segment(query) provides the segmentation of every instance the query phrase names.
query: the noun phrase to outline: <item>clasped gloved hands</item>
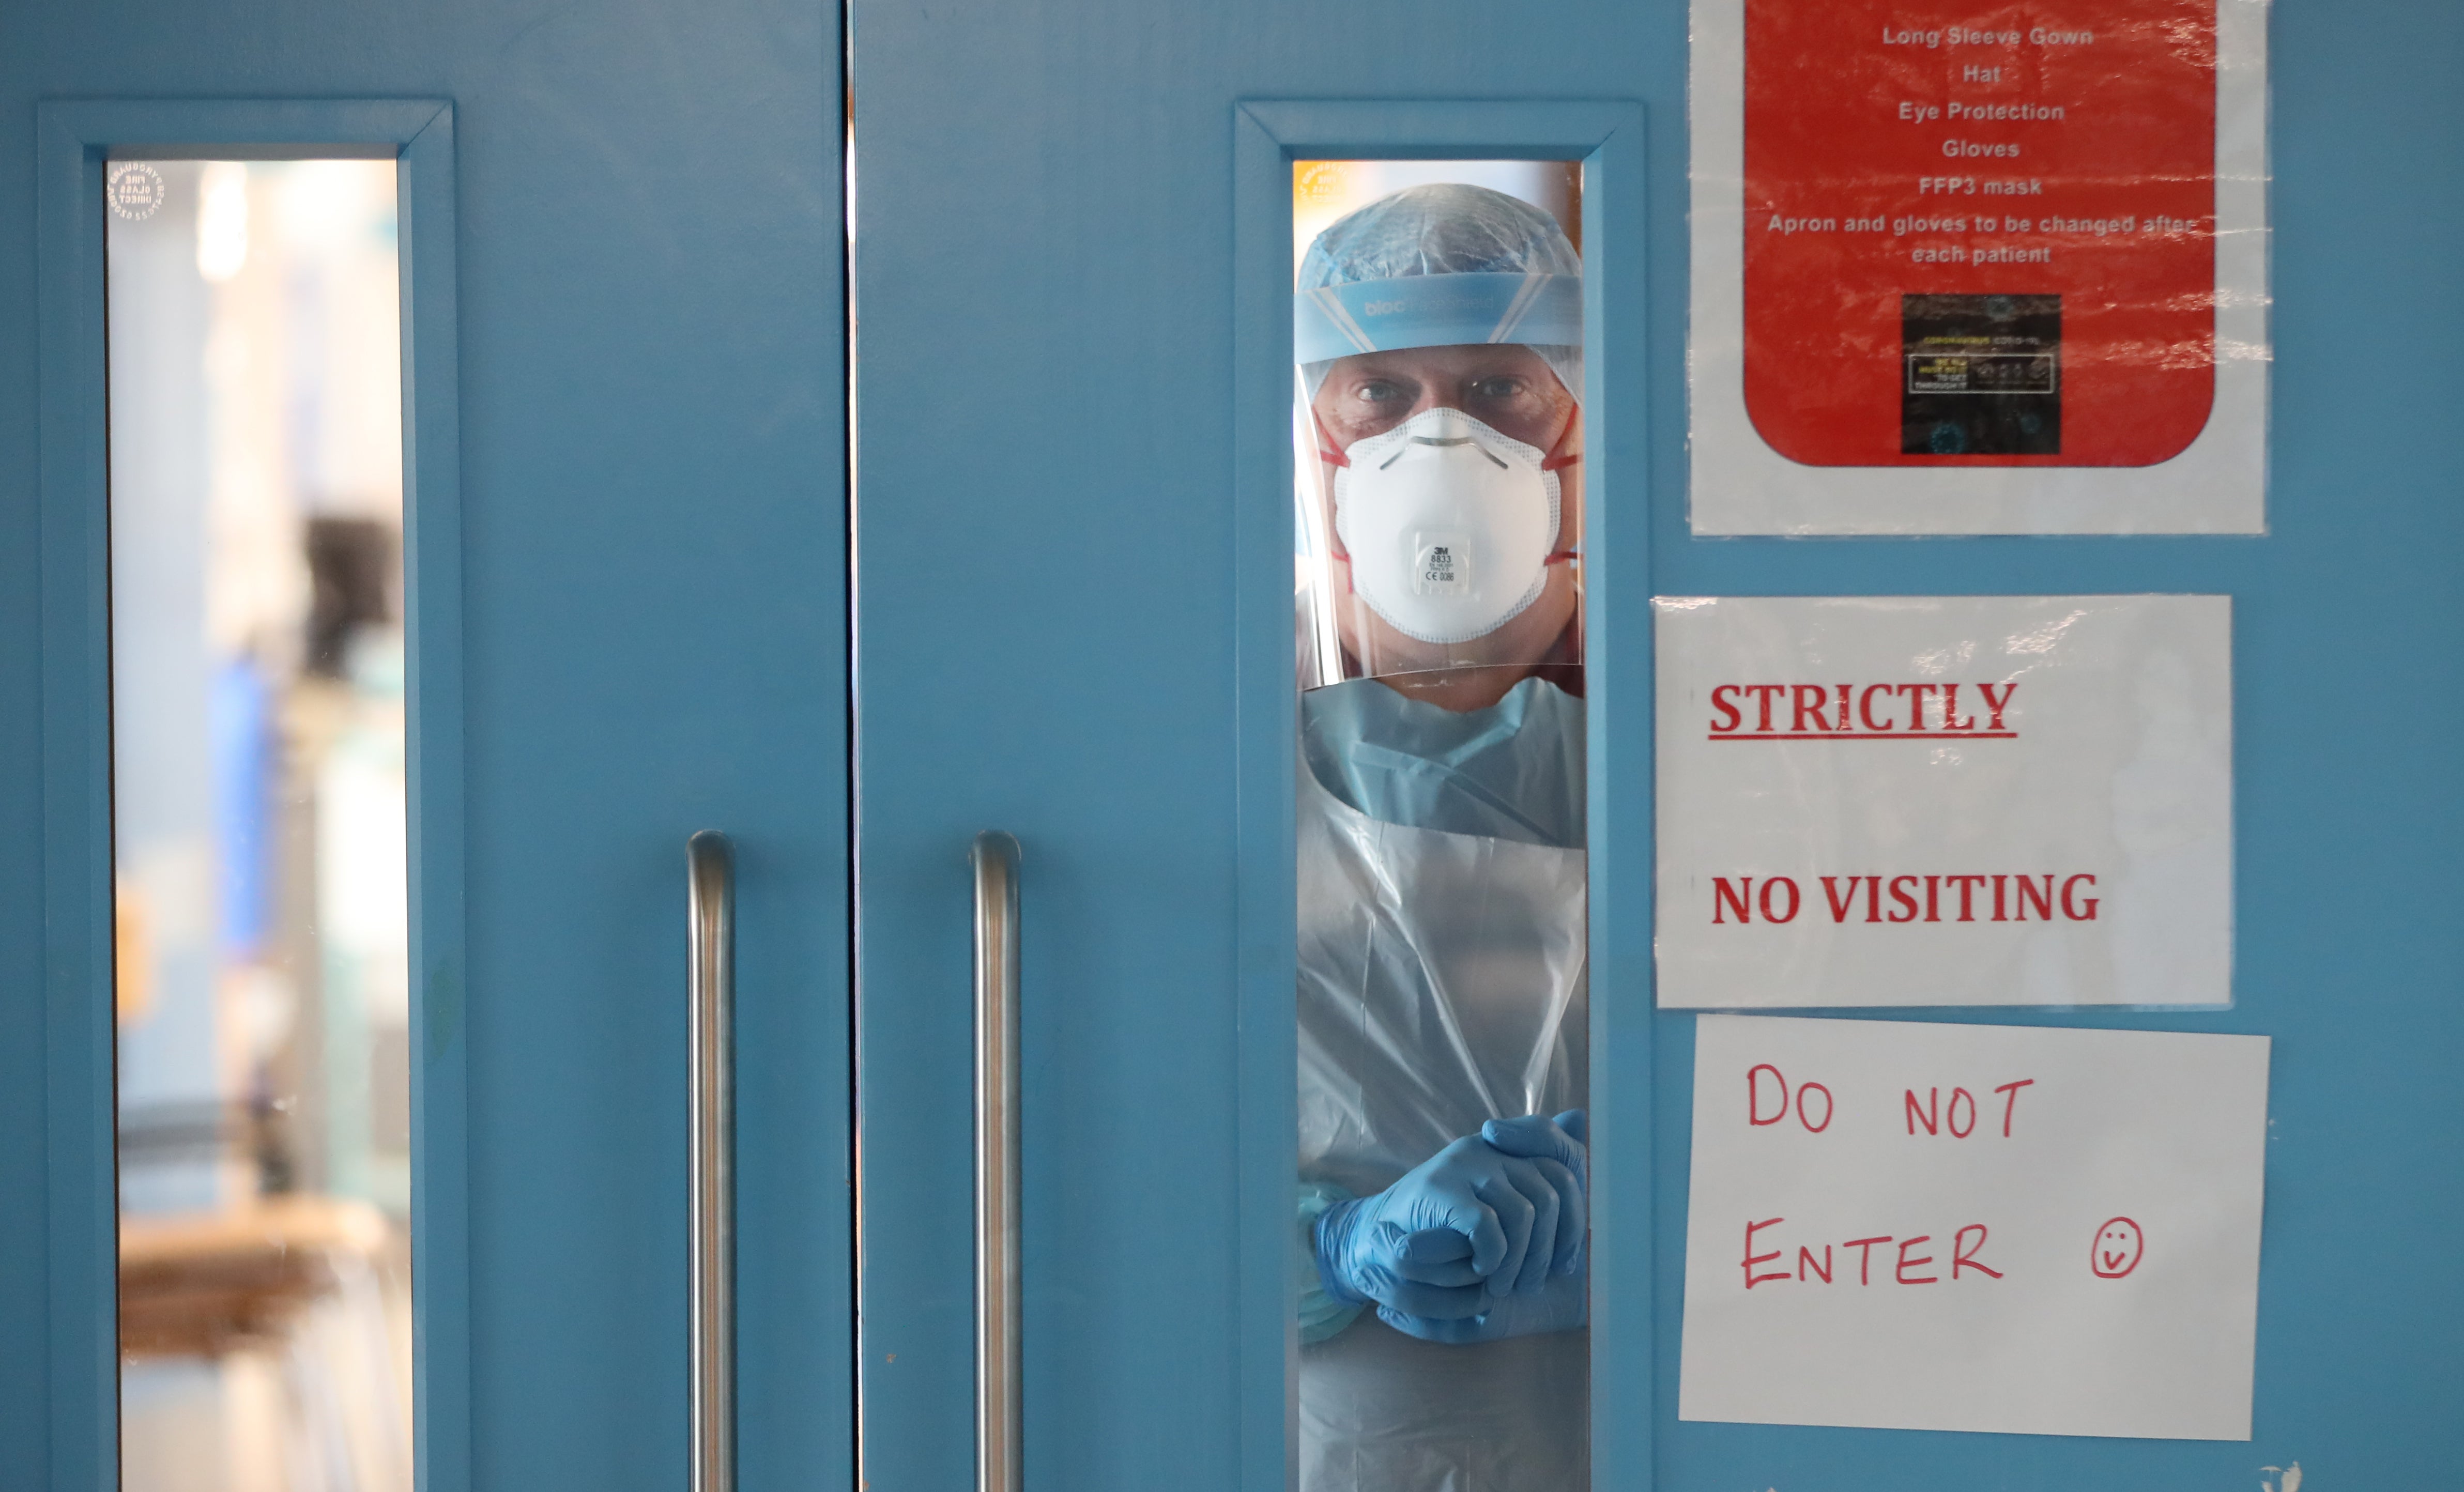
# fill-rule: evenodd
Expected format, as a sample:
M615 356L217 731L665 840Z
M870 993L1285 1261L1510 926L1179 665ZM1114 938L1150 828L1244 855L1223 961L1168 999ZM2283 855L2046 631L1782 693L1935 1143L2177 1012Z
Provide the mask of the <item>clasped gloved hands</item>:
M1455 1141L1381 1193L1337 1203L1319 1218L1314 1236L1322 1283L1339 1300L1376 1305L1380 1318L1398 1330L1429 1340L1463 1343L1573 1328L1584 1320L1583 1253L1588 1224L1586 1115L1578 1110L1486 1122L1480 1132Z

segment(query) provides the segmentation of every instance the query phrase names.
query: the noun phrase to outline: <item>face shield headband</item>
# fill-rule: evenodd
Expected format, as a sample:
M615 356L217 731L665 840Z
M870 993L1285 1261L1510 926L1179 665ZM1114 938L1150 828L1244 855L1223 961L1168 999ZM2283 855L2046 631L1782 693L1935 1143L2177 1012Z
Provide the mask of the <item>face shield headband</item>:
M1299 292L1294 300L1294 354L1297 364L1309 365L1355 354L1429 346L1512 343L1580 347L1582 340L1582 283L1579 275L1503 273L1465 273L1356 281Z

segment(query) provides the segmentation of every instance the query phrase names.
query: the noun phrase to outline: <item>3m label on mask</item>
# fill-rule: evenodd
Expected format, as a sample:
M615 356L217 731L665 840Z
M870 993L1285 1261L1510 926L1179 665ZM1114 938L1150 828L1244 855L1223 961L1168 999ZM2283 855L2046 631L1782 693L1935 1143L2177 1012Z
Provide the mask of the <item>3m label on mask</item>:
M2249 1439L2251 1429L2270 1040L2261 1036L1709 1016L1697 1024L1680 1410L1682 1419L2083 1436Z
M2095 1004L2211 1006L2231 1003L2233 917L2231 613L2226 596L1982 598L1661 598L1657 601L1658 1000L1678 1008Z
M1467 535L1457 530L1434 533L1422 532L1414 534L1415 561L1413 586L1415 594L1425 596L1455 596L1469 590L1472 584Z

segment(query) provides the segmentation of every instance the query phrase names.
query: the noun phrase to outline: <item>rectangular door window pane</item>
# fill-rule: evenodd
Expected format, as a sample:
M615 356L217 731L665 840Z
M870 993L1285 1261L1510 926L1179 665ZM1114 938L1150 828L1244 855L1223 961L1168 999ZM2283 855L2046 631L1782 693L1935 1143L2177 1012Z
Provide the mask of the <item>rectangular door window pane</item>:
M122 1484L130 1492L410 1492L409 1108L399 304L393 162L114 162L106 168Z
M1435 1487L1488 1492L1588 1485L1587 1035L1580 167L1568 162L1325 162L1295 165L1296 629L1300 650L1298 825L1299 1247L1309 1256L1298 1306L1299 1483L1304 1492Z

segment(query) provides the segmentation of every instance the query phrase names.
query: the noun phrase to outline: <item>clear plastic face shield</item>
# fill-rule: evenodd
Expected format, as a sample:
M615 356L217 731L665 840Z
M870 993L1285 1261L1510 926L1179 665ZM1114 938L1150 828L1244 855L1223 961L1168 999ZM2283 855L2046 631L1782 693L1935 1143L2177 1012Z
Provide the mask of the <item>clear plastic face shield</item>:
M1297 564L1304 689L1365 676L1454 709L1481 708L1533 674L1581 692L1582 382L1580 258L1551 212L1490 187L1448 183L1397 190L1338 220L1316 236L1299 267L1295 296Z

